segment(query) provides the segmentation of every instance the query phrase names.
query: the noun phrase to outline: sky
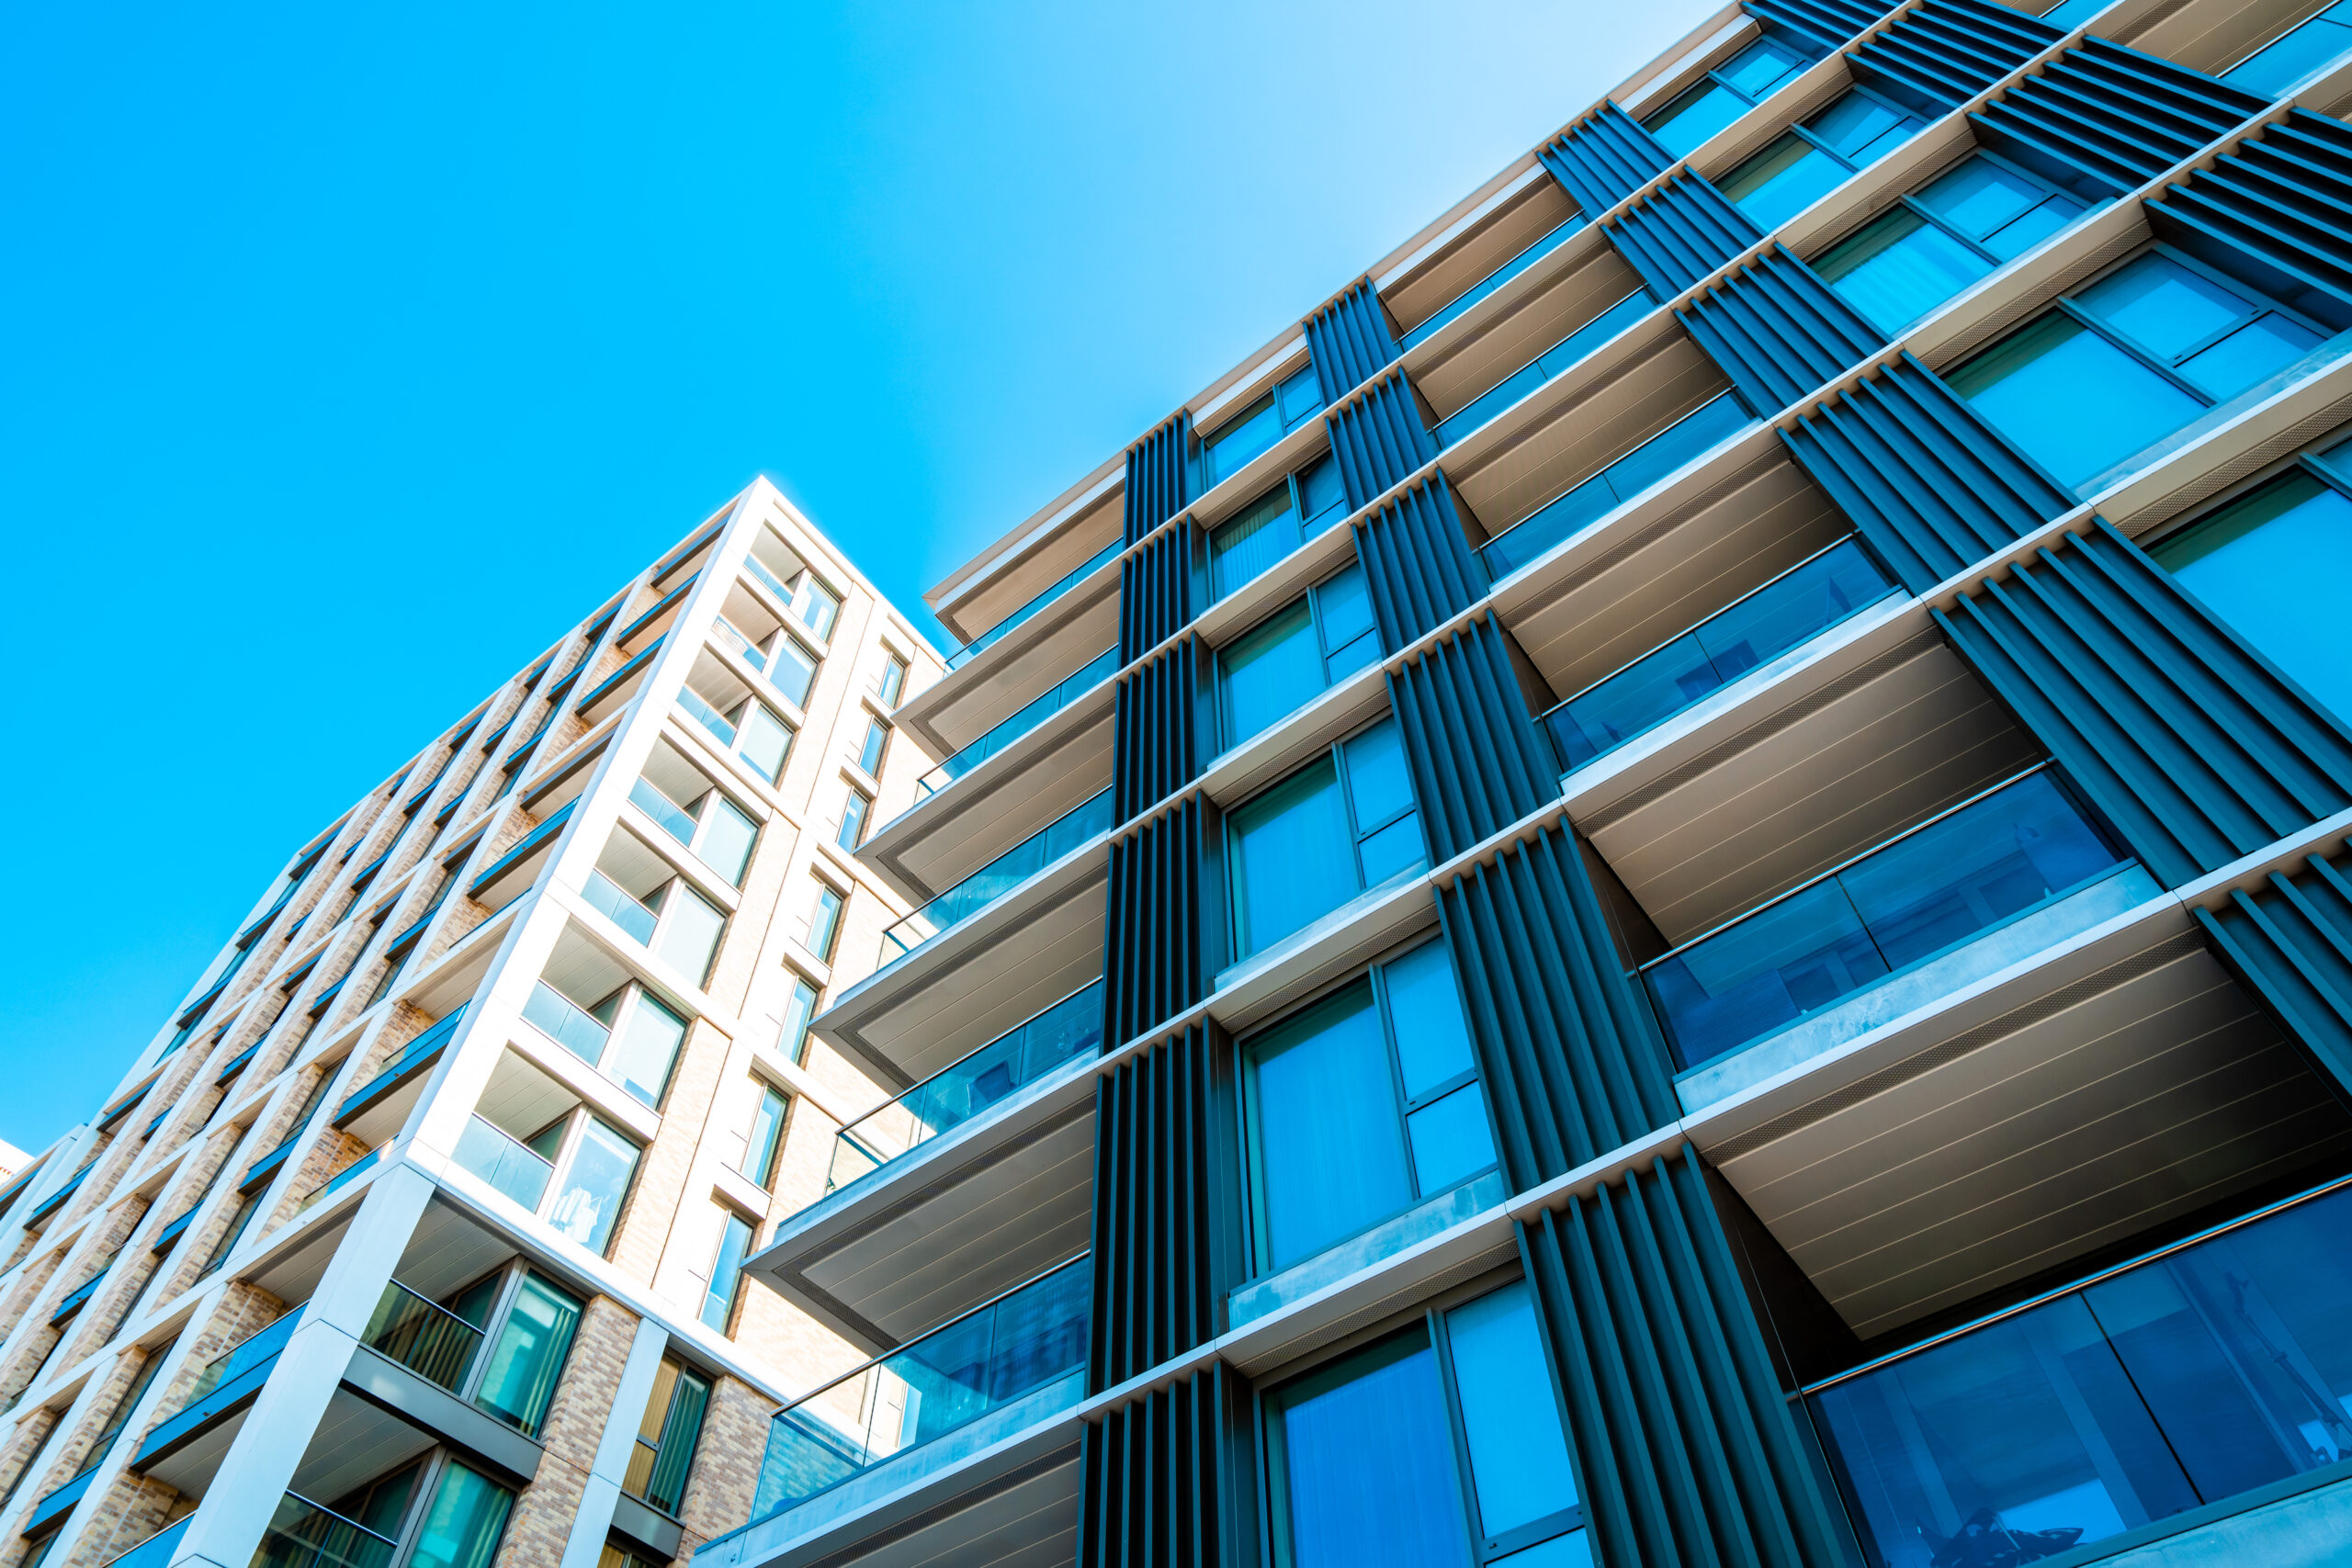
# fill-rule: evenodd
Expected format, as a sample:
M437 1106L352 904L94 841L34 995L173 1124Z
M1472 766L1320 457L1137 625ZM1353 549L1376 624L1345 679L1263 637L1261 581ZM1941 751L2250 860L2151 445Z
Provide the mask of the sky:
M921 592L1295 321L1713 10L1697 0L1299 4L789 4L193 6L86 0L0 14L0 526L18 574L0 716L14 742L0 790L26 861L0 919L2 1138L35 1151L95 1111L294 850L757 474L766 474L927 630Z

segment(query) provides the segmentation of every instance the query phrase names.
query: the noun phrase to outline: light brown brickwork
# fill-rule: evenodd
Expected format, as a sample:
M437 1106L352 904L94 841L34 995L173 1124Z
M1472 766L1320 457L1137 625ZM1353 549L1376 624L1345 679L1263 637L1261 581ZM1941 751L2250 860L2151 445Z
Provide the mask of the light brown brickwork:
M609 1298L599 1296L588 1301L540 1436L546 1450L533 1483L518 1496L493 1568L559 1568L625 1367L639 1319Z
M689 1539L680 1555L690 1556L695 1545L748 1523L775 1403L739 1380L723 1374L716 1381L679 1515Z

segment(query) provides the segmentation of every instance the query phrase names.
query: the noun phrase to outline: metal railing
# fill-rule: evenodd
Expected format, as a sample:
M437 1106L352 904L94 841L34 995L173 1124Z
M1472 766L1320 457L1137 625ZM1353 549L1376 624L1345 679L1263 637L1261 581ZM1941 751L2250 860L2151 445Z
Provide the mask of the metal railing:
M453 1393L461 1386L486 1337L483 1330L394 1280L389 1282L362 1339L372 1349Z
M1063 856L1114 827L1113 792L1107 788L1070 810L885 930L879 961L888 964L989 906Z
M1040 1078L1069 1061L1100 1053L1102 1035L1102 981L1096 980L1056 1002L900 1095L838 1130L825 1191L830 1194L935 1137L981 1115L1019 1089Z
M918 783L917 800L927 797L1032 730L1079 694L1091 688L1118 670L1118 649L1109 649L1049 691L1015 712L922 776Z
M249 1568L388 1568L397 1550L397 1542L288 1490L281 1499L249 1564Z

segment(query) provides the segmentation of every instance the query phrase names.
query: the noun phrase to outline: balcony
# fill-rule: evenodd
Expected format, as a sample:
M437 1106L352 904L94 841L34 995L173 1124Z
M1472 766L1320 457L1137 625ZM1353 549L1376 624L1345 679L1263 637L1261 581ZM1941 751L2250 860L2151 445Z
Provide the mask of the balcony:
M1481 547L1479 554L1491 580L1500 581L1708 451L1756 423L1736 395L1724 392L1606 465Z
M250 1562L249 1568L388 1568L398 1548L395 1541L290 1491L282 1497Z
M299 1307L213 1359L202 1370L176 1413L153 1428L131 1464L141 1472L195 1440L202 1432L255 1398L300 1319Z
M838 1130L826 1188L828 1195L986 1112L1022 1088L1037 1081L1069 1062L1099 1054L1102 1044L1102 982L1096 981L1063 998L918 1086Z
M473 1114L461 1133L455 1152L456 1162L531 1213L536 1214L553 1173L552 1163L481 1116Z
M632 779L628 793L628 799L681 845L691 846L697 824L694 817L672 800L649 780L641 775Z
M807 1506L817 1497L848 1486L830 1515L839 1516L1074 1407L1083 1398L1091 1303L1091 1258L1083 1254L806 1395L773 1417L752 1507L754 1527Z
M1452 445L1535 389L1586 359L1596 350L1655 310L1657 302L1646 289L1635 289L1533 357L1439 423L1434 433L1441 447Z
M591 870L582 889L583 901L605 915L639 942L650 947L660 918L656 912L622 888L600 870Z
M522 1010L522 1016L543 1034L582 1060L594 1064L601 1061L610 1043L610 1029L542 979L537 981Z
M1702 623L1589 684L1542 716L1563 772L1574 772L1681 713L1716 691L1870 606L1900 592L1855 540L1848 537L1788 569Z
M1589 219L1580 212L1570 216L1458 295L1453 300L1400 337L1400 346L1409 350L1430 337L1480 302L1492 295L1586 226Z
M879 962L886 966L991 904L1057 861L1114 828L1112 792L1105 788L885 930Z
M483 1330L395 1280L390 1280L362 1338L367 1347L452 1393L461 1387L485 1339Z
M2138 866L2112 847L2043 764L2039 766L1931 818L1722 926L1704 932L1643 965L1640 975L1680 1067L1695 1070L1766 1037L1784 1032L1898 976L1921 971L2004 929ZM1979 962L1939 976L1945 991L1989 971Z
M101 1568L166 1568L172 1562L177 1544L187 1532L193 1517L184 1517L165 1527L107 1562Z
M927 773L917 784L917 801L928 797L1035 728L1076 696L1109 678L1118 668L1118 649L1109 649L1042 695L1001 721Z
M430 1069L463 1019L467 1005L462 1003L404 1044L397 1056L379 1069L378 1073L346 1097L336 1111L333 1124L345 1128L382 1105L389 1098ZM287 1149L301 1135L299 1129L280 1149Z
M2018 1304L1920 1346L1807 1387L1804 1396L1871 1561L1902 1568L1963 1562L2026 1562L2136 1531L2153 1539L2163 1521L2265 1488L2271 1498L2352 1456L2352 1197L2340 1182ZM2217 1561L2272 1561L2268 1553L2211 1539L2198 1544Z
M952 671L962 667L1064 593L1119 555L1125 548L1124 538L1114 541L1088 560L1012 613L995 626L948 655L945 666Z

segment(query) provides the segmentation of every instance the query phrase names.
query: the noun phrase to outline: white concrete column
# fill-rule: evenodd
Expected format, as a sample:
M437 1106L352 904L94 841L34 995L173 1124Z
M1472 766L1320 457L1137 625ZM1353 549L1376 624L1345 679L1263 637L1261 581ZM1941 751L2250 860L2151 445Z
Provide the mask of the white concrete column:
M669 1336L662 1325L650 1317L639 1321L563 1554L560 1568L597 1568L627 1471L631 1459L642 1414L652 1392Z
M435 1189L427 1176L403 1163L396 1163L375 1178L291 1337L243 1423L173 1558L174 1565L209 1563L214 1568L247 1568L302 1459L365 1328Z

